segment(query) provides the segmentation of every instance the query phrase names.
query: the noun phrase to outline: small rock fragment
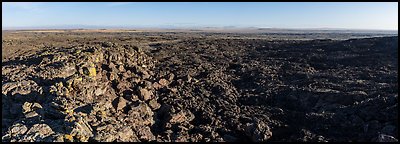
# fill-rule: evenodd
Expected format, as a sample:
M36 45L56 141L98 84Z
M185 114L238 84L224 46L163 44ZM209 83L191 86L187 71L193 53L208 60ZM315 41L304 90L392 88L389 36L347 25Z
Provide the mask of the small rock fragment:
M142 78L144 79L148 79L150 76L147 71L142 71Z
M163 86L167 86L169 84L168 80L167 80L163 78L161 79L160 79L158 83Z
M245 132L248 137L250 137L253 142L259 142L268 140L272 135L272 133L268 125L267 125L261 121L256 121L258 122L251 123L247 123L246 125Z
M124 66L123 65L119 65L118 70L121 72L125 71Z
M113 45L113 43L109 42L104 42L103 41L102 46L107 48L108 47L112 47Z
M172 73L170 73L168 77L168 81L172 81L175 77L176 76Z
M95 93L96 96L98 96L102 95L106 92L107 88L102 88L104 89L98 88L97 88L94 93Z
M143 140L150 141L154 140L155 138L155 137L151 131L150 127L146 126L140 126L136 131L139 138Z
M138 125L151 125L155 123L154 119L153 118L154 113L153 112L151 108L145 103L144 102L140 102L138 106L131 107L133 108L128 112L131 118L132 123Z
M117 79L119 77L114 73L110 73L109 76L109 80L112 81Z
M27 118L29 118L33 117L38 116L38 113L34 111L32 111L25 114L26 119Z
M41 141L45 138L49 136L54 133L52 129L46 124L37 124L33 125L23 138L22 141L29 142L36 142Z
M88 73L89 77L95 77L96 75L96 69L94 67L90 67L89 70L89 75Z
M73 142L74 139L72 135L67 134L66 133L64 137L67 141L68 142Z
M32 111L31 109L32 103L26 102L22 105L23 113L26 113Z
M65 65L64 70L63 69L59 75L56 76L59 77L69 77L75 74L76 70L75 67L71 66L66 66Z
M151 92L146 89L140 89L140 97L139 98L144 101L146 101L150 99L152 94Z
M149 81L144 81L145 88L147 89L151 89L152 87L152 83Z
M112 62L110 62L110 64L108 66L109 69L111 69L111 71L115 71L116 69L116 65Z
M189 82L193 79L192 78L190 75L187 75L185 78L186 81Z
M90 137L94 137L93 136L92 130L93 131L91 127L87 122L82 119L78 120L80 121L73 123L75 124L73 130L71 131L71 135L74 135L79 141L83 142L87 142Z
M152 85L152 87L156 89L160 89L162 87L158 82L154 82Z
M25 133L28 129L26 126L20 123L16 123L18 124L15 124L12 126L10 130L11 134L11 135L15 136L16 135L20 135L25 134Z
M127 102L123 97L119 97L115 99L113 103L114 103L114 108L115 106L116 110L120 110L124 108L127 104Z
M194 118L194 114L189 111L185 110L181 111L179 113L173 114L171 116L170 122L173 123L179 123L188 122L192 121L195 117Z
M32 109L35 110L43 108L39 103L35 103L32 105Z
M5 95L10 91L15 88L18 87L18 83L16 82L9 82L2 85L2 94Z
M378 140L376 141L381 142L399 142L397 141L399 140L394 137L389 135L381 134L378 136Z
M161 106L157 101L156 99L153 99L149 101L149 106L154 110L156 110L160 108Z
M126 127L121 130L123 131L118 132L118 136L120 141L123 142L131 142L135 140L136 136L133 130L129 127Z

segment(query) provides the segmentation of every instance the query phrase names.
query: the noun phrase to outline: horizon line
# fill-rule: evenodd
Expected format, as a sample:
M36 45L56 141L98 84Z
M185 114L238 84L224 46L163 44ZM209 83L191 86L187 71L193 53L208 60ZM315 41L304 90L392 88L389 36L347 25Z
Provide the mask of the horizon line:
M191 29L212 28L233 29L269 29L296 30L343 30L364 31L398 31L398 29L385 29L353 28L343 28L321 27L309 27L305 28L285 27L275 27L253 26L234 26L230 25L224 26L187 26L167 25L169 24L154 26L149 25L123 26L119 26L117 25L113 26L91 25L83 25L77 24L75 25L64 25L42 26L7 26L3 27L2 25L2 30L16 30L37 29L136 29L141 29L145 28L146 29L150 28L161 29Z

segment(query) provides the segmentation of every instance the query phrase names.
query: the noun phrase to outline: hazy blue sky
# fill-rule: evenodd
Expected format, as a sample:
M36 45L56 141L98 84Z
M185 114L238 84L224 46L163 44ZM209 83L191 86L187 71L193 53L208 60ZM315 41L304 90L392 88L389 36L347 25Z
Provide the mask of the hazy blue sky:
M398 2L385 2L379 3L375 2L363 3L334 3L330 2L322 3L308 3L304 2L300 3L279 3L275 2L237 3L224 2L216 3L211 2L189 3L184 2L164 3L122 2L76 3L14 3L2 2L2 27L25 27L48 26L75 25L119 26L160 26L164 25L187 26L247 26L282 28L339 28L362 29L385 29L398 30Z

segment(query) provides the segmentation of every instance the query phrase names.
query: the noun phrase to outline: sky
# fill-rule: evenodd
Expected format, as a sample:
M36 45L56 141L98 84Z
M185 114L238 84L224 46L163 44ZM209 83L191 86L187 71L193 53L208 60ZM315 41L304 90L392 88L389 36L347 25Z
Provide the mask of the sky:
M85 2L2 2L2 27L52 27L71 25L101 26L105 27L112 26L133 27L137 26L152 27L172 26L181 27L224 27L228 26L243 27L286 28L325 28L358 29L393 30L398 30L398 2L354 2L356 3L345 2L257 2L182 2Z

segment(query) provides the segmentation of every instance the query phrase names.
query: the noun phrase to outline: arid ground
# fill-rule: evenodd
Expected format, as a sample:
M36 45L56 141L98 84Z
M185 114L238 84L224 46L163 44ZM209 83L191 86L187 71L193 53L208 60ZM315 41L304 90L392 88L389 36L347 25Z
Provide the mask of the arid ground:
M197 142L224 141L294 141L339 142L358 141L362 142L381 141L393 142L398 140L398 35L338 33L259 33L207 32L195 30L182 31L98 30L33 30L31 31L2 31L2 142L29 141L102 141L193 141Z

